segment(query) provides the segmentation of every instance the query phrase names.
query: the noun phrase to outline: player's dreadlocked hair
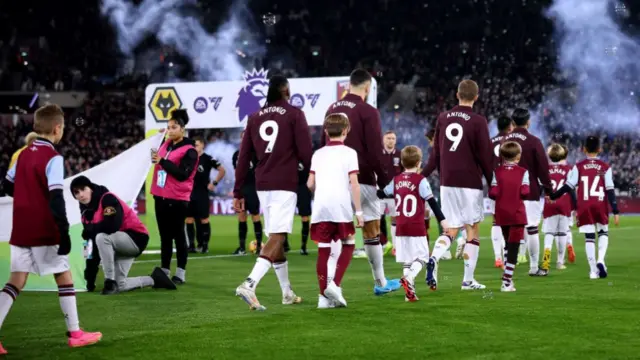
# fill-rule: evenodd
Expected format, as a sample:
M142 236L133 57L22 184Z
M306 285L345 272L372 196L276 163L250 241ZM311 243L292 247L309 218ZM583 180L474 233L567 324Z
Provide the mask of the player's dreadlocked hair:
M284 90L288 85L288 81L286 77L281 75L275 75L270 78L269 82L269 86L265 105L274 103L275 102L284 99Z

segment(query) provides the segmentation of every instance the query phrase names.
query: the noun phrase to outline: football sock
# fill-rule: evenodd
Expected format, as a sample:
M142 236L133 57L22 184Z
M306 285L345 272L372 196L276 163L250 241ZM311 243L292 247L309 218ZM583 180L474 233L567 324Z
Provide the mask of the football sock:
M342 248L342 242L339 240L335 241L332 241L330 245L330 256L327 263L327 283L334 281L338 264L338 260L340 256Z
M369 260L371 266L374 279L376 286L386 287L387 283L384 272L383 263L383 251L378 238L373 239L365 239L364 242L365 252Z
M541 268L545 270L549 270L550 268L551 256L551 252L554 240L554 235L552 234L547 233L544 237L544 243L543 258L541 266Z
M183 268L178 267L176 270L175 275L177 277L181 280L184 281L186 281L186 270Z
M309 221L304 221L302 222L301 239L301 245L302 249L306 249L308 238L309 237L310 223Z
M537 227L527 227L525 237L527 239L530 261L530 269L533 271L537 271L539 268L539 257L540 247L538 229Z
M77 311L76 296L73 284L68 284L64 285L58 285L58 292L60 304L65 320L67 327L68 331L71 332L80 330L79 324L79 320Z
M557 251L557 262L563 264L564 264L565 260L564 261L565 257L567 242L567 237L566 233L559 233L556 237L557 245L556 243Z
M262 245L262 241L263 233L262 225L261 221L254 221L253 224L255 236L257 242L257 246L260 247Z
M186 229L189 242L189 246L190 248L195 247L195 224L193 223L187 223L186 225Z
M247 223L245 222L240 222L238 223L239 243L239 247L242 249L246 249L246 240L248 229ZM255 222L254 224L254 230L255 228Z
M449 236L445 235L440 235L436 241L431 257L435 258L436 261L439 261L446 251L447 252L448 252L451 244L451 239Z
M410 273L410 270L412 263L408 262L404 262L406 263L403 263L403 277L408 278Z
M527 252L528 243L528 239L526 235L525 235L524 239L522 239L520 244L518 252L518 256L526 256Z
M600 263L605 263L605 258L608 246L609 239L608 236L608 232L600 231L598 234L598 251L597 262Z
M210 239L211 230L210 223L198 223L197 225L196 223L197 233L197 238L198 246L203 246L208 244Z
M508 242L505 247L506 251L505 256L505 265L502 280L504 285L507 286L511 283L517 262L519 242Z
M465 265L463 282L470 282L474 280L474 275L478 257L480 243L477 239L473 239L465 244L464 253L464 265Z
M590 272L594 273L598 272L596 265L596 260L595 237L595 233L585 233L585 239L586 243L585 246L588 263L590 267Z
M285 260L284 262L276 263L273 264L273 267L280 285L283 295L287 294L291 289L291 285L289 280L288 265L288 261Z
M317 262L316 266L317 276L319 283L320 294L323 295L325 290L327 286L328 268L328 262L331 255L331 245L327 243L318 243L318 255Z
M409 270L409 275L408 275L411 281L413 282L418 275L426 266L426 261L422 259L418 259L411 263Z
M355 247L355 240L348 240L342 242L341 252L338 258L336 273L334 278L334 282L337 286L341 287L341 282L346 271L351 261Z
M255 289L260 281L268 271L272 265L272 261L261 256L257 260L252 271L246 281L251 288Z
M502 251L504 247L504 240L501 227L499 226L493 225L491 231L491 236L494 253L495 260L502 259Z
M12 306L20 292L13 284L7 283L0 293L0 327L1 327Z
M572 246L573 244L573 235L571 230L569 229L566 234L567 236L567 240L566 238L567 244L567 246L570 245Z
M393 244L395 240L396 232L396 222L395 218L392 218L391 223L391 236L388 240Z

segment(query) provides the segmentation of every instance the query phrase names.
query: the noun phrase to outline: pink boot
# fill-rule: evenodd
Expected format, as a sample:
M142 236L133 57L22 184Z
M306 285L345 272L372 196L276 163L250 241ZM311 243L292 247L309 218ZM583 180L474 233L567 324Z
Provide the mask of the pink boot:
M81 347L91 345L96 343L102 339L102 333L98 332L86 332L82 330L77 330L79 331L68 332L68 343L70 347Z

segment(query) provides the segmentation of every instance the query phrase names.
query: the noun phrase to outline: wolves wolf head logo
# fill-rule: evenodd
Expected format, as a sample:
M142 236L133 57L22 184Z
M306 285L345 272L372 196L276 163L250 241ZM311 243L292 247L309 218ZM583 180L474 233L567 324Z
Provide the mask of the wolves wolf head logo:
M250 72L246 71L244 76L245 84L240 90L238 94L238 99L236 103L236 107L238 110L238 119L239 123L244 122L249 115L259 110L265 103L269 83L267 79L268 70L261 69L259 70L254 69Z

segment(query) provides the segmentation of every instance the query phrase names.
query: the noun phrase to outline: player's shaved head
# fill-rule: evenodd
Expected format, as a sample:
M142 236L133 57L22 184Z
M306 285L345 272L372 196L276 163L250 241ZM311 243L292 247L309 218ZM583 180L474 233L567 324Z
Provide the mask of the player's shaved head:
M359 68L354 70L353 70L350 76L350 85L353 87L360 87L369 83L372 81L372 76L367 70Z
M593 154L600 152L600 138L597 136L588 136L584 141L584 151L588 153Z
M479 94L479 88L476 82L472 80L467 79L460 82L457 94L459 101L470 102L476 101Z
M64 114L62 109L58 105L52 104L48 104L37 109L34 115L34 131L39 134L44 135L48 135L53 134L55 127L60 124L64 124Z
M566 159L568 154L568 151L566 151L564 146L556 143L549 146L547 153L552 162L559 162Z
M516 126L517 126L521 127L526 126L530 119L530 114L529 110L522 108L518 108L513 111L513 112L512 116L511 116Z
M500 116L497 121L497 125L498 131L502 132L507 131L514 122L513 121L510 117L506 116Z
M406 146L402 149L401 154L401 163L405 169L412 169L418 167L422 159L422 151L417 146L409 145L411 146Z
M522 150L520 145L516 142L510 141L503 143L500 148L500 156L506 161L513 161L520 155Z

